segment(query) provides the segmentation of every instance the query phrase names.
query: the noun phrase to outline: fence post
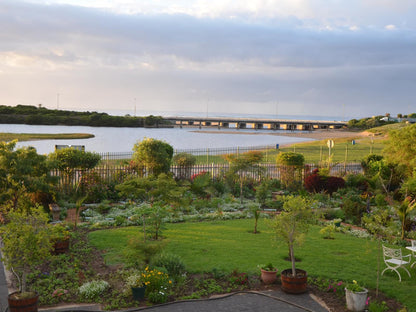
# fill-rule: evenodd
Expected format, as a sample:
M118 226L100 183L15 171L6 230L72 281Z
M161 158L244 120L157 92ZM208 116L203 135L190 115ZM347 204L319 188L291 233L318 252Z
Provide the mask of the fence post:
M346 146L345 158L344 163L344 175L346 172L346 165L348 157L348 143L347 141Z
M207 148L206 157L206 163L209 164L209 148Z
M323 148L321 144L320 149L320 162L322 162L322 158Z

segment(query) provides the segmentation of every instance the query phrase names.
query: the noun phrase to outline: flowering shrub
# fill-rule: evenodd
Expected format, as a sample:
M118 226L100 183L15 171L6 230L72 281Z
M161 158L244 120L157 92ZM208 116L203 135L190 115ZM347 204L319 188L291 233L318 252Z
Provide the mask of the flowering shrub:
M249 286L249 277L247 273L243 272L239 272L238 270L234 270L231 274L229 278L230 287L237 288L243 288Z
M307 281L316 286L321 290L330 293L332 293L340 297L346 296L345 295L345 283L342 281L331 280L324 278L320 277L311 278L311 279Z
M142 275L144 283L146 284L146 295L151 303L162 303L166 302L168 298L169 292L172 282L169 278L168 274L167 274L156 269L151 269L148 267L146 267Z
M126 282L127 286L132 287L142 287L147 286L149 282L145 281L145 275L142 271L141 273L138 273L131 275L128 277Z
M103 280L95 280L84 284L80 287L79 288L79 292L81 296L85 299L90 300L92 300L96 298L102 294L103 292L109 288L109 283Z
M328 285L327 292L332 292L340 296L343 296L344 294L345 284L341 281L337 281L339 282L333 282Z
M68 290L60 288L56 289L55 289L52 294L52 297L57 297L55 298L63 297L69 293Z

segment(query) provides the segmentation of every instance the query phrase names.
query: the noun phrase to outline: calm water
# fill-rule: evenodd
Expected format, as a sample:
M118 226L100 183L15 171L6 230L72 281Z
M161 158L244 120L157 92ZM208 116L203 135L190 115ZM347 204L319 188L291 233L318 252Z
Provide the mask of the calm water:
M309 139L278 136L279 131L243 129L238 130L232 129L227 129L205 128L215 133L207 133L199 132L197 128L179 129L181 128L159 129L130 128L91 127L71 126L43 126L21 125L10 125L0 124L0 132L25 133L90 133L96 136L94 138L81 140L47 140L24 142L19 142L17 146L34 146L40 154L46 154L54 151L55 145L84 145L87 151L100 152L129 152L133 149L134 144L146 137L163 140L170 144L176 149L218 148L231 147L241 147L265 145L285 144L311 140ZM238 131L238 134L231 134L230 131L234 132Z

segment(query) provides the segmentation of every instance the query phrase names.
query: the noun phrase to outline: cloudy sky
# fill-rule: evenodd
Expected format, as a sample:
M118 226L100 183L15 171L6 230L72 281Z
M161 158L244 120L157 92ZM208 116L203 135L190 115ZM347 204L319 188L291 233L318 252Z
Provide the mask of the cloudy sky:
M142 112L159 112L167 116L179 111L213 115L226 114L312 115L346 118L416 112L416 0L25 0L0 0L0 105L42 105L49 108L107 111L112 110L133 114L135 106L138 115Z

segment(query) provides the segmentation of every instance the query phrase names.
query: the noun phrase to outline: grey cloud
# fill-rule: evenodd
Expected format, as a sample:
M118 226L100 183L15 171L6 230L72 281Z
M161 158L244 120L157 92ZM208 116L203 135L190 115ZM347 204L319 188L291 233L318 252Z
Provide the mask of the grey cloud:
M414 63L414 53L416 46L414 33L410 31L387 31L364 29L356 32L344 29L329 31L304 28L301 21L294 18L279 20L270 20L264 23L246 22L241 20L201 19L184 15L119 15L94 9L60 5L42 6L6 1L1 11L2 49L16 50L42 54L41 50L52 46L62 46L65 51L81 58L87 55L107 59L111 56L134 57L140 55L173 55L181 59L204 63L223 61L243 61L254 60L267 66L276 67L310 67L374 65Z
M255 112L274 113L274 102L279 101L279 112L294 113L339 115L343 104L348 116L366 116L401 109L404 114L415 97L416 66L415 62L416 34L410 29L385 30L381 27L360 26L359 30L351 31L346 26L327 31L311 26L313 21L303 21L294 17L265 20L261 22L257 20L197 18L185 15L119 15L100 10L60 5L43 6L8 0L0 0L0 53L12 51L19 54L30 55L58 64L73 65L70 70L45 73L41 71L20 76L17 71L5 76L0 73L0 88L5 88L1 100L5 105L5 94L14 94L19 100L23 93L30 104L53 102L57 91L62 92L62 102L71 100L73 107L81 102L85 106L104 108L115 106L120 107L135 97L160 109L177 107L183 110L196 109L203 111L210 97L212 110L243 112L244 103L255 103ZM156 63L156 70L140 70L140 62Z

